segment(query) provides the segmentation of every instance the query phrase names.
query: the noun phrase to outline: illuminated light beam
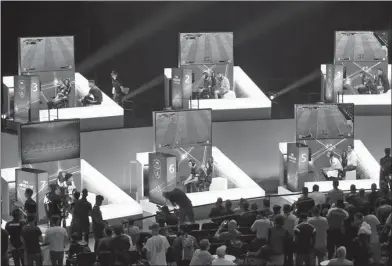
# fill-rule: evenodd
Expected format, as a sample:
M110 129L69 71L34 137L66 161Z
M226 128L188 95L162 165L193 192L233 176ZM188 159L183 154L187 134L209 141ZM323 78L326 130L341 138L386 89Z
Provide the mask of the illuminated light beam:
M144 92L156 87L160 85L164 82L164 75L160 75L158 76L146 83L141 86L135 90L131 91L130 93L125 96L124 96L123 100L126 100L136 96Z
M287 93L304 85L320 77L320 73L319 70L316 70L314 71L302 78L296 81L283 89L277 93L275 95L274 99L275 99Z
M167 5L167 7L156 12L153 16L149 17L139 25L132 29L127 31L115 40L100 49L93 55L81 63L78 68L78 72L84 73L89 71L93 68L112 58L132 46L139 42L145 41L146 39L151 37L161 30L169 27L185 18L189 19L189 17L203 9L211 6L212 2L193 2L174 2Z

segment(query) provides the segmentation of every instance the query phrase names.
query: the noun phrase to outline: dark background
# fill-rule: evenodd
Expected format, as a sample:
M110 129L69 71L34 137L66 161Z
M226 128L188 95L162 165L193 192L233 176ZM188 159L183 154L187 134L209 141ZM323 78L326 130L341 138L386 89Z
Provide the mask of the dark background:
M2 2L2 31L1 35L2 75L17 75L17 37L40 36L75 35L75 69L89 79L95 79L99 87L108 94L111 90L110 79L110 69L116 69L125 85L134 90L162 74L165 67L176 67L178 59L178 32L234 31L234 59L235 65L241 66L254 82L266 93L280 90L312 72L320 69L320 63L333 63L334 53L334 30L389 30L391 26L391 14L392 6L390 2L111 2L21 2ZM316 79L280 97L273 106L273 115L277 118L293 117L293 104L319 101L320 79ZM136 115L140 120L140 126L152 125L151 110L161 110L163 106L163 83L135 96L136 108ZM85 59L98 59L91 63ZM106 46L112 46L105 50L99 50ZM101 56L107 56L108 60L102 60ZM121 40L114 44L120 35Z

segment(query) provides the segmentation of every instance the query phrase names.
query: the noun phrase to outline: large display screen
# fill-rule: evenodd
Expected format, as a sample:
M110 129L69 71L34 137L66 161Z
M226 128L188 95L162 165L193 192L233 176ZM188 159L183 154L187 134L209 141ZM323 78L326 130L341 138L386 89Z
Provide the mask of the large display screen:
M19 38L19 68L20 74L26 72L40 72L53 71L70 70L74 69L75 64L74 61L74 36L58 36L56 37L35 37Z
M337 139L354 138L354 104L312 104L310 105L295 105L296 125L296 140L307 139Z
M234 88L233 71L233 64L205 64L203 65L191 65L183 67L184 69L188 69L192 71L192 99L233 99L237 98L236 93Z
M359 94L385 94L389 92L390 88L390 82L388 72L388 66L387 62L362 61L358 62L353 62L348 61L340 63L343 65L343 78L344 94L350 94L354 95ZM385 97L390 97L390 95L386 95Z
M336 31L335 34L335 63L343 61L353 61L357 62L364 61L388 61L388 33L385 31Z
M234 63L233 60L233 33L229 32L212 32L210 33L180 33L180 48L179 65L200 64Z
M157 150L162 147L171 147L183 145L202 145L211 144L212 124L211 113L211 109L201 109L197 110L178 111L160 112L155 112L155 144Z
M19 141L21 156L21 163L24 164L40 163L44 162L64 160L69 159L80 158L80 119L76 119L72 120L59 120L47 122L20 124Z

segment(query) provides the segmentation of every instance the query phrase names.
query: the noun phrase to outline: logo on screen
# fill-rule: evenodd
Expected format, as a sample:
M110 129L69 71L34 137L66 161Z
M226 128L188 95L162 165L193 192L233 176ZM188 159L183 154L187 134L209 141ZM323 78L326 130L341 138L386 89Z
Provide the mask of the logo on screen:
M161 176L161 162L159 160L155 159L153 161L153 172L156 179L159 179Z
M290 162L295 163L296 163L296 159L297 160L293 153L289 153L291 154L288 156Z
M22 100L25 96L26 89L23 81L20 81L19 84L18 89L18 93L21 99L22 97Z

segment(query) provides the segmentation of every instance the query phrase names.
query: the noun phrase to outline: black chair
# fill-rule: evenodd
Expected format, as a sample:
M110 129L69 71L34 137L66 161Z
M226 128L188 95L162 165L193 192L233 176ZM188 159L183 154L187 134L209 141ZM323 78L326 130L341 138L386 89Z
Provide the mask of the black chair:
M236 229L244 235L249 235L254 233L252 232L250 227L238 227L240 228Z
M186 225L189 230L192 231L200 230L200 224L196 223L194 224L188 224Z
M137 251L131 251L129 252L130 254L130 263L131 265L135 264L139 265L141 263L139 263L142 258L139 252Z
M222 242L217 242L215 243L211 243L210 246L209 250L210 254L216 254L216 252L217 248L225 244Z
M247 234L245 235L241 235L240 238L241 242L246 243L250 245L252 242L253 241L256 239L256 235L254 234Z
M201 225L201 229L204 230L211 230L218 229L219 227L219 225L215 223L210 222L208 223L204 223Z
M214 237L214 236L218 230L219 229L214 229L209 231L209 235L212 237Z
M94 265L96 262L96 257L95 253L91 252L85 252L83 253L79 253L77 256L77 265L80 266L94 266Z
M107 251L103 251L98 254L98 261L100 265L101 266L111 266L113 265L114 257L112 253L113 252Z

